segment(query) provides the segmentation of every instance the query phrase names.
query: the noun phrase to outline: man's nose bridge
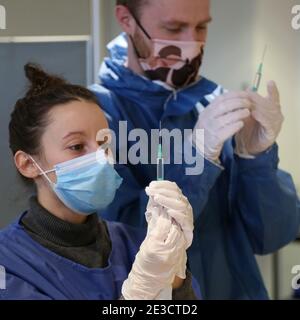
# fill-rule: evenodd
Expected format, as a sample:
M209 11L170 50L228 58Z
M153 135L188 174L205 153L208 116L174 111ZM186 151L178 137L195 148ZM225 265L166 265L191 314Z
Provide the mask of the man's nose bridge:
M186 31L184 35L184 41L199 41L199 33L198 35L196 28L194 26L190 26L186 28Z

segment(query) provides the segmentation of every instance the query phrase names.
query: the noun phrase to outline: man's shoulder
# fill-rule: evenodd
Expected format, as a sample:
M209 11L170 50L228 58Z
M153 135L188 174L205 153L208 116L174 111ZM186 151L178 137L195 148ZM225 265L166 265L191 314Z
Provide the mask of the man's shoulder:
M106 98L113 99L111 98L115 96L114 92L108 89L104 86L100 84L94 84L90 86L89 89L91 91L96 95L96 97L101 99Z
M187 94L195 99L196 98L198 102L196 108L198 105L200 109L204 108L208 105L214 100L218 97L222 95L228 91L221 85L213 81L203 77L198 81L195 86L193 86L190 90L186 91Z
M95 84L89 87L89 88L95 95L99 104L99 105L105 114L106 118L110 121L118 119L120 120L121 114L120 116L119 106L121 106L121 101L120 103L119 99L116 94L112 91L99 84Z

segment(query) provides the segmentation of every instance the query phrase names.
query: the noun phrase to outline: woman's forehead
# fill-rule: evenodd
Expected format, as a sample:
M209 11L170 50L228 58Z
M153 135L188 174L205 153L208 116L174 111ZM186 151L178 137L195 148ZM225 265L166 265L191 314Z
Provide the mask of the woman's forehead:
M59 105L52 109L49 115L49 120L48 131L59 135L64 137L70 133L75 132L85 134L91 133L91 132L96 134L99 130L103 129L108 128L108 124L103 112L97 104L91 102L79 101L73 101L64 105Z

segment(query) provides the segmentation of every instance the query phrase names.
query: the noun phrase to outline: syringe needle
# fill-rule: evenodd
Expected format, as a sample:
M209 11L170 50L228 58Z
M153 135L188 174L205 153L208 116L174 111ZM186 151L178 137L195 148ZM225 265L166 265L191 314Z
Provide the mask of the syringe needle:
M268 46L266 43L264 50L261 62L264 63L265 58L268 47Z
M266 56L267 48L268 47L266 43L262 57L261 63L260 63L257 71L255 77L254 84L252 90L253 92L257 92L260 86L262 75L263 66L265 57Z

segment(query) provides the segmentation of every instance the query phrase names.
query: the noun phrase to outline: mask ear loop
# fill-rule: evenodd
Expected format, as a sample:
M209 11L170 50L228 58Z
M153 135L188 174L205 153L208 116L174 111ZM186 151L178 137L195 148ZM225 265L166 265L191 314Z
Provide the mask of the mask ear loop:
M43 170L34 159L32 156L28 155L29 157L35 165L40 171L41 173L40 172L39 176L44 176L48 182L49 182L52 187L54 184L47 175L49 173L55 172L55 169L50 170L46 171Z
M149 34L142 25L133 12L128 8L127 8L135 21L137 25L142 31L149 40L152 40L151 36ZM142 58L134 42L133 36L129 35L131 41L136 55L137 55L138 58Z
M130 11L129 8L128 9L130 13L134 19L138 26L143 32L149 40L152 40L151 36L149 34L142 25L139 20L135 15L136 14L132 14L134 13Z

